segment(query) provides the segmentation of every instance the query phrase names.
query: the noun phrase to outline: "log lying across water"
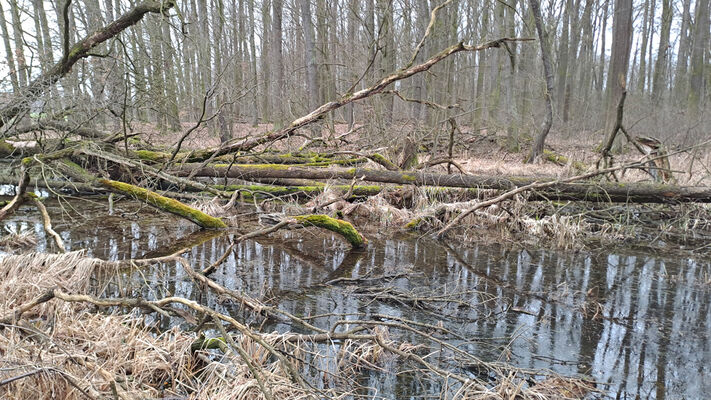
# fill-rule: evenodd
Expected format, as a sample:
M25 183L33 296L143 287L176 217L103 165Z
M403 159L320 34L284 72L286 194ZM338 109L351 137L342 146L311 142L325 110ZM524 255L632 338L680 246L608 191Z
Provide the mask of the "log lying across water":
M365 181L406 185L430 186L487 189L510 190L537 182L553 181L553 178L542 178L453 174L443 174L409 171L389 171L358 168L310 168L271 164L257 165L234 164L230 165L201 166L197 164L185 164L172 171L176 175L182 176L236 178L245 180L271 178L292 178L318 180L345 179L361 179ZM535 192L538 197L555 200L571 200L601 202L666 203L688 202L711 203L711 187L696 187L643 183L619 183L583 181L572 183L557 183Z

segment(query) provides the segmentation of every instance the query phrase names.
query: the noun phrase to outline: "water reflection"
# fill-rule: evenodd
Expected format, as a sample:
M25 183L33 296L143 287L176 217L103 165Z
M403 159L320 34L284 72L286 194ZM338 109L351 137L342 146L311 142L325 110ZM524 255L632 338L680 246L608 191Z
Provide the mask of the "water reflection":
M331 315L312 320L324 328L347 314L388 315L434 324L441 320L449 328L467 337L486 339L479 342L466 342L461 345L486 361L503 360L525 368L548 369L567 375L585 375L597 380L612 398L701 398L711 391L711 264L707 261L661 258L633 252L616 254L559 252L488 245L459 248L412 237L372 240L365 250L351 253L339 239L306 231L280 233L272 237L242 242L212 276L220 284L272 303L299 316ZM186 254L196 268L204 268L221 257L229 245L229 235L194 233L193 226L176 220L166 225L164 216L153 213L130 203L110 217L105 214L106 204L95 204L82 208L84 217L64 215L55 204L49 211L55 215L55 227L72 249L86 248L88 254L112 260L169 254L189 242L200 242ZM120 278L106 281L96 276L104 295L156 297L175 295L196 299L210 306L242 317L240 307L199 290L178 266L169 263L138 271L122 271ZM472 305L486 301L492 296L497 299L484 307L459 309L454 305L443 306L438 314L390 301L374 301L356 284L321 285L339 278L363 278L402 273L409 275L388 282L393 291L420 293L429 290L484 293L471 296ZM424 389L412 375L378 374L366 376L364 383L383 396L417 392ZM4 225L32 229L38 237L37 250L52 249L32 208L24 208ZM276 321L269 329L285 331L298 329ZM417 338L405 332L396 332L406 340Z

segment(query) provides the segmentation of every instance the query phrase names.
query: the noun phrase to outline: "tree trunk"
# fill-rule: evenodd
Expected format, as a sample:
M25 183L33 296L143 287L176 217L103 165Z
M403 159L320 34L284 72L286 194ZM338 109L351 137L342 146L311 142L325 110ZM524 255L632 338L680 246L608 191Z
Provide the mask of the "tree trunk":
M304 54L304 64L306 68L306 76L307 106L310 111L318 105L318 93L319 93L317 77L317 67L315 49L314 34L311 11L310 0L301 0L301 23L304 34L305 49Z
M321 180L342 179L346 180L361 179L366 181L407 185L487 189L509 190L539 182L547 182L553 179L512 177L427 173L421 172L376 170L356 168L345 169L294 167L279 165L240 165L204 167L197 164L184 164L177 167L172 172L179 176L211 177L245 179L270 178L287 178ZM542 189L538 193L538 198L546 199L577 200L600 202L639 202L646 203L711 202L711 187L681 187L677 186L641 183L626 184L593 182L589 183L579 183L561 183Z
M691 35L690 30L691 23L690 6L691 0L683 0L682 21L679 34L679 45L677 53L676 66L674 77L674 95L676 99L683 99L687 94L686 90L688 82L687 70L689 58L690 42Z
M638 77L637 80L637 91L640 93L644 93L645 89L647 64L646 66L646 55L648 44L649 34L653 20L650 22L649 18L650 6L649 4L650 0L645 0L643 7L644 7L643 25L642 34L642 39L640 53L641 53Z
M672 4L672 0L662 0L662 22L660 34L660 40L655 63L652 96L655 104L658 104L667 86L667 66L669 55L671 54L670 47L670 34L673 15Z
M552 103L552 94L554 90L554 80L547 41L547 34L543 26L539 0L529 0L530 8L533 14L540 45L541 49L541 54L546 84L546 90L544 94L546 113L538 135L527 159L527 163L532 163L542 154L545 141L551 127L553 118Z
M20 9L17 0L10 0L10 9L12 21L14 42L15 48L14 47L17 63L17 70L20 88L26 87L30 79L30 73L24 54L24 34L20 17Z
M8 68L8 74L9 74L14 94L19 94L19 80L14 58L13 51L10 42L10 37L5 16L5 12L2 6L2 2L0 2L0 27L4 46L6 53L6 60Z
M617 106L625 90L627 82L627 76L632 38L632 13L633 7L632 0L616 0L614 10L612 53L610 63L610 68L607 81L607 88L605 122L605 132L612 132L614 126L617 118ZM616 140L613 145L612 149L615 153L621 149L621 140Z
M709 0L697 0L696 4L694 24L692 46L690 72L689 90L687 106L690 117L694 120L699 117L701 109L701 104L704 91L704 72L706 56L706 50L709 34Z
M284 97L284 74L283 61L282 34L283 0L272 0L272 7L273 11L272 18L272 33L270 46L271 50L272 77L271 82L272 86L271 99L273 105L274 121L277 127L283 126L285 116Z

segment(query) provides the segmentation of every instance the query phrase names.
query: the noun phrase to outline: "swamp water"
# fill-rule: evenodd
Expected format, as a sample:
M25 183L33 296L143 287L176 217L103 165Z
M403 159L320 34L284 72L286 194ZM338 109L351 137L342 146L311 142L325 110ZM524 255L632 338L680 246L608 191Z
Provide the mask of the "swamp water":
M568 376L585 376L598 382L601 398L709 398L711 389L711 262L649 255L631 250L572 252L483 244L460 247L413 236L367 235L371 241L365 250L352 251L339 239L315 229L279 232L268 237L242 242L212 276L219 284L258 298L291 313L306 317L317 326L326 327L341 319L405 319L433 325L441 324L461 336L450 341L485 362L504 362L528 370L548 370ZM55 227L70 249L86 249L87 255L112 260L160 256L198 242L186 256L195 268L204 268L221 257L229 244L229 234L196 231L195 226L166 216L134 202L120 202L109 216L106 201L46 201ZM104 296L140 296L149 299L174 295L189 298L244 319L240 304L232 304L200 289L176 263L164 263L107 277L95 276L95 293ZM397 362L383 365L384 372L366 374L360 381L372 391L363 394L387 398L438 397L442 388L411 373L399 373ZM26 205L1 225L6 230L35 232L37 251L51 250L36 210ZM486 378L487 372L475 366L461 366L444 353L429 356L439 364ZM416 344L422 337L394 328L389 336ZM298 331L285 322L271 321L262 331ZM179 322L162 318L155 322L165 329Z

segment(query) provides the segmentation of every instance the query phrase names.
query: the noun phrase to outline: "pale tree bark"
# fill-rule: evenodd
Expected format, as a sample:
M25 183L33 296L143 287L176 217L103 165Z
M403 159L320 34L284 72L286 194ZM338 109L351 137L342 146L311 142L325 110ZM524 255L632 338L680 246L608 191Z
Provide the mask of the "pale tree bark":
M520 147L519 138L519 129L517 125L519 120L518 115L517 103L514 96L517 85L517 64L520 64L517 55L517 47L516 43L512 43L509 47L508 60L508 64L505 68L506 72L504 80L505 88L506 103L507 133L509 140L509 147L513 150L518 151ZM505 8L506 21L505 30L507 36L511 37L515 37L515 20L514 11L517 4L517 0L513 0L509 2L512 8Z
M689 89L687 105L689 113L692 119L697 118L700 114L704 91L704 71L706 59L706 49L708 45L709 33L709 0L696 0L694 24L691 54Z
M6 53L6 61L9 69L8 73L10 77L13 90L14 93L18 93L20 88L18 74L10 41L10 36L5 16L5 12L0 1L0 27L4 46Z
M649 40L650 43L647 50L648 61L647 61L646 86L648 92L651 92L652 87L653 65L654 67L653 56L653 47L651 43L654 43L655 27L654 23L656 11L656 0L650 0L651 2L650 15ZM645 54L641 52L642 58L644 58Z
M358 22L360 13L360 0L348 0L347 22L348 26L347 37L347 48L350 49L351 53L346 55L346 60L355 61L354 55L356 50ZM345 114L346 120L349 130L352 129L355 123L355 108L353 102L345 106ZM353 68L349 78L349 85L355 84L358 77ZM319 93L317 89L315 93Z
M379 30L383 38L381 45L380 74L381 76L395 69L395 51L396 53L394 38L393 9L393 0L377 0L378 15L381 16L380 22L381 26ZM393 121L394 97L391 95L386 95L382 97L383 105L383 122L386 127L391 125Z
M674 87L673 91L676 99L681 99L688 94L686 90L688 82L687 70L690 52L690 42L691 34L690 30L691 22L690 6L691 0L683 0L682 19L679 35L679 44L677 53L676 66L674 77Z
M285 117L284 96L284 75L282 37L283 0L272 0L272 7L273 11L272 18L272 40L271 44L272 82L272 91L273 111L275 115L275 122L277 126L282 126Z
M226 17L224 11L224 5L223 0L214 0L212 9L214 26L213 29L214 56L213 81L215 84L217 118L217 126L221 143L227 143L232 137L232 125L227 123L225 103L227 102L225 90L224 65L223 61L225 56L224 23Z
M655 63L652 96L655 103L658 105L667 85L667 67L668 59L671 53L670 36L673 15L672 0L662 0L662 20L659 45L657 53L657 57Z
M40 68L44 73L54 61L48 56L47 46L51 49L51 42L43 31L42 18L40 15L40 8L44 14L43 2L40 0L32 0L32 4L35 32L35 36L37 44L37 51L39 52ZM46 18L45 23L46 25Z
M249 42L251 57L250 61L251 65L252 80L254 85L258 85L259 80L257 66L256 55L255 32L255 25L254 0L247 0L249 18ZM252 90L252 97L254 110L252 124L253 126L257 126L259 121L258 90Z
M195 8L195 2L191 2L190 6L183 1L183 8L181 12L185 21L181 28L182 30L182 48L181 57L178 63L183 71L183 78L180 82L184 88L184 97L181 103L190 111L192 115L198 113L195 96L193 94L198 92L199 84L199 76L196 72L196 39L194 33L196 29L195 22L195 14L190 7Z
M175 57L173 43L170 26L167 21L162 20L159 22L162 32L162 40L161 40L163 59L163 69L165 76L165 82L166 104L165 110L169 129L173 131L177 131L181 128L179 116L179 107L178 84L176 79L175 62Z
M234 67L235 85L240 91L245 84L246 77L246 73L249 69L249 60L251 55L246 42L246 20L244 6L244 0L237 1L232 0L232 16L233 20L232 35L232 51L231 55L234 59ZM239 122L243 114L242 104L240 100L235 100L232 109L232 123Z
M13 30L14 48L17 64L17 70L20 88L23 88L27 86L30 79L30 72L25 60L24 49L24 34L19 14L20 10L17 0L10 0L10 8Z
M572 98L576 81L576 75L577 71L580 67L580 62L582 54L578 52L580 42L581 34L579 13L580 9L580 0L576 0L573 5L572 11L570 14L570 23L571 27L578 27L573 29L571 34L568 53L569 57L574 61L569 64L565 82L565 87L562 114L563 123L564 122L568 123Z
M556 87L557 91L556 96L557 100L556 114L559 118L563 116L563 112L565 97L565 90L568 70L569 38L570 17L572 5L572 0L565 0L564 10L562 20L562 31L559 39L557 72Z
M107 81L108 77L104 61L102 57L93 57L89 60L90 70L89 78L91 89L91 96L94 102L103 103L106 98L107 90ZM84 0L84 9L86 13L87 21L87 28L91 27L102 26L105 24L104 20L101 14L101 8L98 0ZM100 44L95 49L96 53L101 54L107 53L105 44ZM97 122L102 124L104 120L99 114Z
M197 38L198 70L200 78L200 85L197 97L200 98L206 94L212 87L212 46L205 44L211 40L210 29L210 21L208 13L207 0L197 0L197 12L196 17L199 28L199 34ZM212 115L212 107L213 99L206 103L205 115ZM197 100L198 108L201 108L202 102Z
M147 30L149 37L150 55L149 59L151 72L150 77L150 93L155 102L152 106L152 112L153 118L159 131L163 132L166 128L166 109L165 104L166 100L165 91L165 85L162 62L163 57L160 39L161 32L157 21L150 21L147 25Z
M600 31L601 36L599 46L599 51L600 55L598 67L599 67L598 75L596 79L596 90L601 98L602 97L604 85L605 68L606 62L605 63L606 36L607 28L608 12L610 5L610 0L604 0L602 6L602 27Z
M427 0L418 0L417 2L416 37L419 41L425 34L429 21L429 8ZM417 100L423 100L427 96L424 78L423 76L419 75L413 77L413 97ZM422 105L419 101L412 104L412 117L416 123L421 120L422 110ZM417 55L414 62L419 63L427 56L429 47L427 41ZM473 59L477 58L475 53L472 58Z
M594 3L591 1L585 1L582 19L583 28L582 35L583 33L579 60L581 64L578 68L580 72L580 77L578 85L581 98L585 99L589 96L591 88L591 78L594 69L593 50L593 32L592 11Z
M544 120L541 125L540 131L537 136L526 161L530 163L534 162L543 152L544 144L553 122L552 97L554 90L554 79L547 40L547 34L543 25L539 0L529 0L530 8L533 15L541 49L541 55L546 85L546 89L544 95L546 110Z
M270 63L269 59L270 47L272 40L270 33L271 20L270 5L270 0L262 0L261 8L262 26L262 33L260 42L261 52L260 60L261 68L261 90L260 94L262 103L261 110L261 114L265 123L273 120L270 105Z
M632 0L616 0L614 6L613 32L612 45L612 53L610 63L610 70L607 81L607 94L605 104L606 109L605 116L605 134L616 135L612 131L617 119L617 106L625 90L627 83L627 76L633 32L632 25L632 15L633 7ZM614 142L612 149L614 151L619 151L621 147L621 139L617 138Z
M645 0L644 5L643 26L641 39L642 41L640 51L641 55L637 80L637 92L644 93L645 89L647 65L646 60L646 54L648 45L649 35L653 21L650 22L649 16L650 10L650 0Z
M306 77L307 105L308 109L312 109L318 105L318 93L319 93L317 77L317 64L315 50L314 32L313 27L310 0L301 0L301 23L304 35L305 50L304 53L304 64L306 68Z
M476 96L476 106L474 114L474 125L485 125L487 122L482 120L482 116L488 115L486 108L487 106L485 72L488 54L485 52L480 52L476 54L478 60L477 65ZM480 37L484 37L488 34L489 18L489 2L485 0L483 2L481 14L481 33Z

